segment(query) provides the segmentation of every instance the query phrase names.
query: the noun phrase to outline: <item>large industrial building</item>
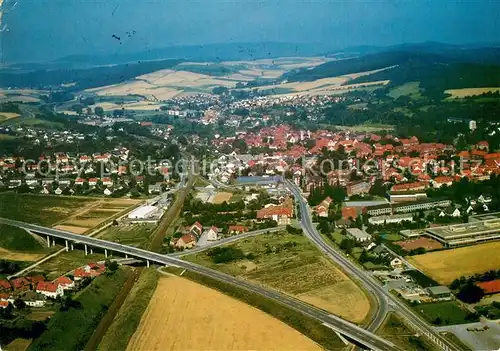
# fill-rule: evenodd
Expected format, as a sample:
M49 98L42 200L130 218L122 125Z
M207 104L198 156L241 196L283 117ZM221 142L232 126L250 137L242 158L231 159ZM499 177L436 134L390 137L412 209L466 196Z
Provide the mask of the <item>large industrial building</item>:
M129 214L128 215L128 219L133 220L143 220L153 216L158 210L157 206L145 205L136 209Z
M413 239L419 236L428 236L440 242L446 247L455 247L495 240L500 239L500 218L495 219L459 224L436 227L417 230L402 230L400 233L409 239Z
M500 219L494 219L492 220L480 221L476 222L459 224L432 228L428 228L426 231L426 235L439 241L448 247L460 246L470 244L483 242L500 239Z

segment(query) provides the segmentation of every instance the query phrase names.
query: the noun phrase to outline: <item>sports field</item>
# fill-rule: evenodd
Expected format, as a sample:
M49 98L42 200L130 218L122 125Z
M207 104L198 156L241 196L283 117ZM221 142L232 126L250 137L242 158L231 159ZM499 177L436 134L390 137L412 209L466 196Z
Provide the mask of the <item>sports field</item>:
M483 273L490 270L500 269L500 241L470 246L418 255L409 257L409 261L439 283L449 285L453 280L462 276L470 276L479 273Z
M233 195L232 193L226 192L218 192L215 196L212 201L212 203L216 204L220 204L224 202L229 202Z
M141 351L164 350L320 350L319 346L295 330L267 314L219 292L180 277L161 278L147 309L142 318L139 326L128 345L127 350Z

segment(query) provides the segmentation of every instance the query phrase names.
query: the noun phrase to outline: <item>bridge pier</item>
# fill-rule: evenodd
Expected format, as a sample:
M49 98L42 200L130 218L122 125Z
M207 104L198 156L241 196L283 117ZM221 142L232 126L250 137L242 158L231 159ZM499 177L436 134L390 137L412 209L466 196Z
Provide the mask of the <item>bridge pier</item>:
M90 251L91 256L93 253L93 249L91 246Z
M147 268L151 267L150 266L150 263L148 259L147 261Z
M105 254L105 258L109 257L108 256L107 249L104 250Z
M128 254L125 254L125 258L128 259Z
M71 252L72 251L74 250L74 246L72 242L70 245Z
M50 236L47 235L47 244L50 249L51 243Z
M65 247L67 253L69 251L68 240L65 240Z
M88 254L87 249L87 245L86 244L84 245L85 249L85 256L89 255Z

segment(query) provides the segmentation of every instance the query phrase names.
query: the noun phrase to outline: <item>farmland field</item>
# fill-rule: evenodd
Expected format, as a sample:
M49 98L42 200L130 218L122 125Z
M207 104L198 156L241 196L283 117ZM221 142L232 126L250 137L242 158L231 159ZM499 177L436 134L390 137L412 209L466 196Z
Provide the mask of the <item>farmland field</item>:
M74 212L63 220L58 222L58 224L55 228L72 232L78 234L83 234L108 220L113 216L117 216L124 211L140 202L139 200L107 199L100 199L93 202L77 211Z
M110 226L100 233L98 237L101 239L112 241L122 244L142 248L147 248L149 244L152 239L154 229L157 225L145 223L143 224L125 224L118 226Z
M394 99L396 99L400 97L401 96L409 96L413 98L419 98L421 97L420 88L420 82L409 82L402 85L392 88L388 94L388 95Z
M153 268L143 270L137 282L132 288L99 345L97 349L109 351L115 350L120 351L126 349L128 342L136 330L155 290L158 282L158 272Z
M17 338L7 345L5 350L10 351L26 351L29 346L31 342L31 340L19 338Z
M18 118L20 115L16 113L2 112L0 112L0 122L6 121L12 119Z
M1 259L3 259L15 261L25 261L30 262L37 261L46 255L43 253L31 253L15 251L5 250L7 249L0 248L0 255Z
M362 290L331 262L327 259L303 236L284 233L269 234L243 240L225 247L239 250L247 256L245 258L217 264L205 253L187 256L187 260L271 287L292 295L300 299L351 321L359 323L363 322L370 310L370 302Z
M43 251L44 247L35 237L23 229L7 225L0 224L0 248L13 251L30 252L38 252Z
M459 248L413 256L408 258L410 262L423 271L432 278L442 284L448 285L455 279L461 276L470 276L479 273L483 273L489 270L500 269L500 262L499 258L500 246L500 241Z
M75 198L51 196L28 195L12 193L2 193L0 196L0 217L29 222L46 226L50 226L66 218L77 210L90 204L96 201L91 199Z
M177 350L196 349L218 349L222 350L237 349L267 350L282 349L320 350L320 347L297 331L268 315L258 310L219 292L179 277L161 278L147 309L142 318L139 326L128 345L127 350L158 350L173 349ZM216 320L217 327L199 329L192 326L206 326Z
M500 91L500 87L486 87L484 88L471 88L453 89L445 90L446 95L447 94L451 94L451 98L461 98L469 96L480 95L484 93L492 92L492 93Z

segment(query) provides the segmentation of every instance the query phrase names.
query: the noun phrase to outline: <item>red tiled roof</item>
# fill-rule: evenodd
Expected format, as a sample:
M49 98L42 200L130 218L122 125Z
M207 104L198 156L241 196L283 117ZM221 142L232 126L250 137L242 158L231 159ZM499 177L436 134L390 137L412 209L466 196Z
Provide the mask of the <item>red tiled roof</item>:
M65 276L61 276L52 282L58 285L70 285L74 282L71 279Z
M271 206L257 211L257 217L258 219L271 217L276 215L277 216L281 216L285 215L289 217L293 216L292 215L292 210L293 209L279 206Z
M500 291L500 279L496 279L496 280L484 282L479 282L475 284L480 287L484 292L486 294L490 294L499 293Z
M12 286L16 289L20 289L28 286L29 288L30 283L26 278L22 277L21 278L17 278L12 280L11 281Z
M36 288L37 291L43 291L55 293L57 290L58 286L59 285L51 282L39 282Z
M0 293L0 300L7 300L10 296L10 294L6 293Z
M74 272L74 277L93 277L98 276L104 272L105 268L104 264L90 263L85 266L77 268Z
M5 301L0 301L0 308L6 308L9 304L9 302Z
M45 281L45 277L41 275L37 275L35 276L31 276L25 277L33 283L36 284L40 282L41 282Z
M232 231L245 232L249 230L249 228L245 226L241 225L231 225L233 226L229 226L228 230L231 232Z
M6 280L0 280L0 289L9 290L11 289L11 284Z

